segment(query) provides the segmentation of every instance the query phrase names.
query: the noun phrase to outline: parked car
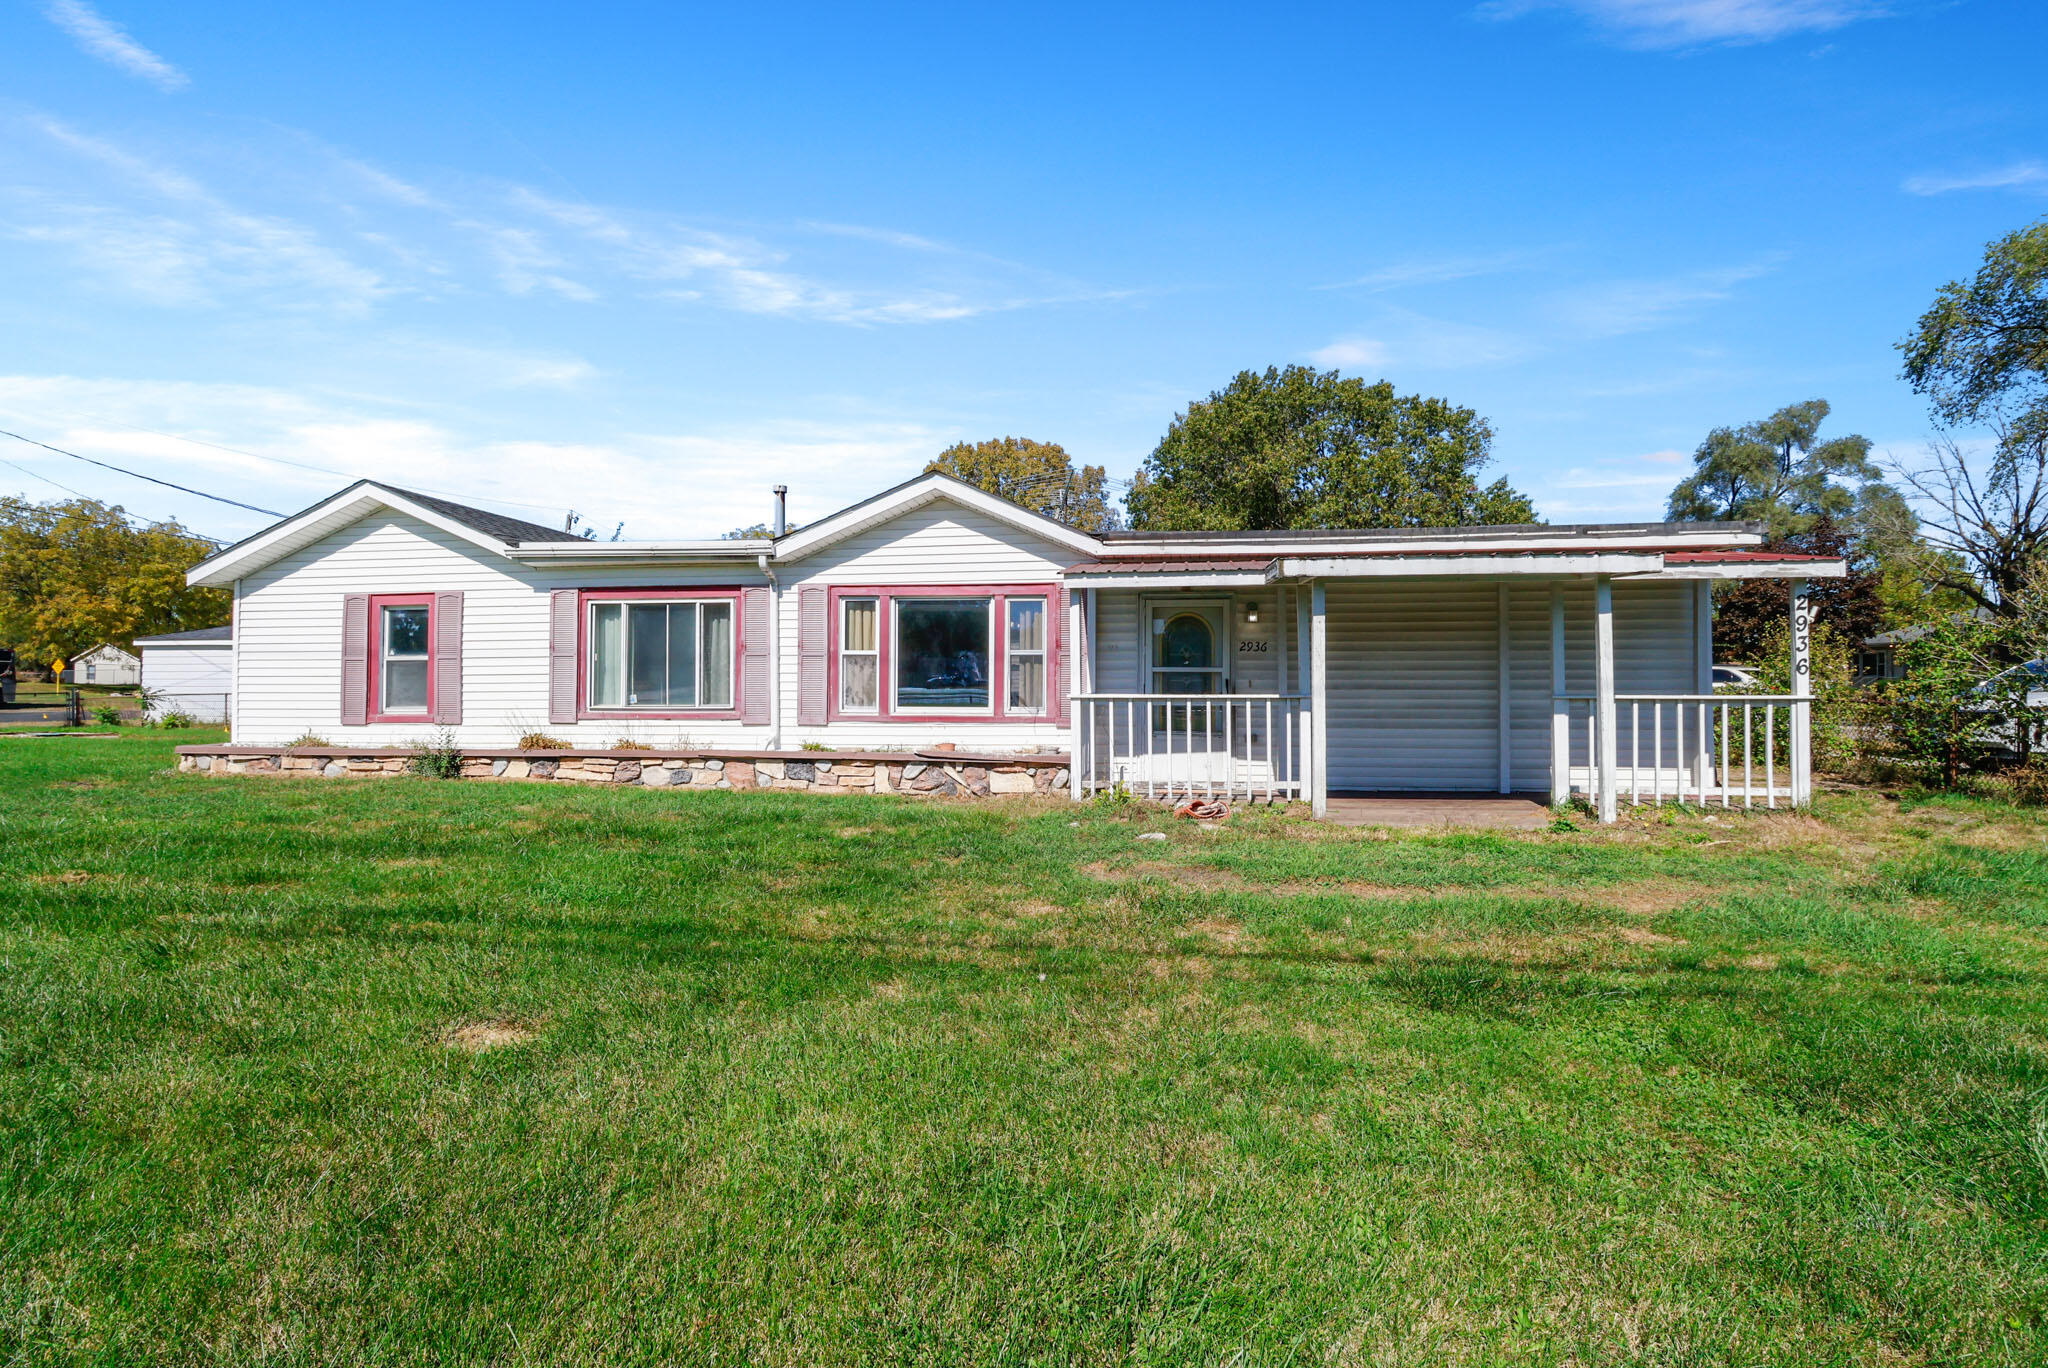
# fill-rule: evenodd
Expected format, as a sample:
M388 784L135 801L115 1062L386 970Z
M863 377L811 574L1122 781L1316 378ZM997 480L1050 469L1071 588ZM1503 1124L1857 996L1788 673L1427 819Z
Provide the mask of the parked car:
M2048 739L2048 657L2013 666L1990 677L1971 691L1974 695L2000 699L2000 710L2015 703L2027 711L2022 717L2002 716L1990 726L1988 740L1999 752L2016 756L2021 750L2016 722L2026 725L2032 730L2028 750L2038 750ZM1971 710L1981 715L1990 711L1989 705Z
M1758 675L1752 667L1722 664L1715 664L1712 669L1712 683L1717 690L1724 687L1739 687L1746 690L1755 691L1759 686Z

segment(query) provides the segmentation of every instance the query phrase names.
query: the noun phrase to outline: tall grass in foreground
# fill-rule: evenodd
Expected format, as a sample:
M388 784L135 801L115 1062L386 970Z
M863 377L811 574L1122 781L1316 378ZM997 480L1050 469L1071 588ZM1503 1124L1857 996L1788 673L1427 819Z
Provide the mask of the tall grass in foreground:
M1822 819L1717 817L1552 835L1381 835L1258 815L1205 834L1146 814L763 793L665 793L451 782L219 780L167 773L174 736L0 744L0 1361L139 1363L2039 1363L2048 1358L2048 941L2048 825L1988 802L1834 799Z

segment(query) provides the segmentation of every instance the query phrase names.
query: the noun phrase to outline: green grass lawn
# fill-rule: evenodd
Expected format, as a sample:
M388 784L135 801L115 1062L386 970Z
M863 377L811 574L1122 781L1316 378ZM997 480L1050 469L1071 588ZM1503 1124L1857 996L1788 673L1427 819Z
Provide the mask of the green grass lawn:
M1832 797L1819 817L1718 818L1549 834L1373 834L1254 814L1217 831L1042 802L979 806L790 794L589 790L515 784L214 779L170 773L171 747L215 732L0 744L0 1363L2043 1364L2048 1346L2048 820L1981 802Z

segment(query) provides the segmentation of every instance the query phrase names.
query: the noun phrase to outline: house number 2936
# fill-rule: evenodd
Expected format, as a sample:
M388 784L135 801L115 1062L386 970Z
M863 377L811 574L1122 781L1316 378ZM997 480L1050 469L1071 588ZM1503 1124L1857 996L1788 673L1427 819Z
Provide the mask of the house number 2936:
M1237 646L1238 653L1264 653L1268 651L1270 643L1263 640L1240 640Z

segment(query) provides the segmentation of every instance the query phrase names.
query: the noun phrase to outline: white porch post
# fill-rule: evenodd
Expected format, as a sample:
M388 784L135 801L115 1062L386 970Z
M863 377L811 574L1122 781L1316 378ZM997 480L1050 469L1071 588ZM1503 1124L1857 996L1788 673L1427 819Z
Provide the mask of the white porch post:
M1714 662L1713 587L1709 581L1695 581L1694 634L1695 693L1709 695L1715 691L1713 669ZM1706 786L1714 771L1713 724L1714 710L1710 707L1699 714L1707 719L1705 725L1695 725L1694 772L1702 807L1706 802ZM1679 789L1681 802L1684 796L1683 757L1679 757Z
M1618 814L1617 719L1611 577L1603 575L1595 579L1596 630L1595 635L1596 666L1597 812L1600 822L1614 822Z
M1092 692L1093 660L1093 642L1085 628L1092 615L1084 607L1084 597L1092 597L1091 590L1073 590L1068 593L1067 652L1071 677L1069 708L1069 772L1071 797L1078 802L1085 796L1084 764L1092 768L1092 759L1085 750L1085 737L1088 718L1083 714L1092 714L1093 704L1076 700L1072 695Z
M1792 691L1797 700L1792 706L1791 754L1793 801L1795 807L1810 806L1812 798L1811 762L1811 680L1810 639L1812 620L1808 581L1796 578L1789 585L1791 619L1790 664Z
M1512 777L1511 590L1505 580L1497 584L1497 644L1498 766L1498 793L1505 794L1511 793Z
M1328 798L1327 769L1327 703L1328 693L1326 591L1324 583L1318 579L1312 586L1310 646L1311 660L1310 716L1312 792L1312 812L1319 817L1326 815Z
M1570 737L1569 704L1563 697L1567 685L1564 588L1561 582L1552 582L1550 600L1552 708L1550 753L1551 757L1551 801L1554 806L1570 800Z

